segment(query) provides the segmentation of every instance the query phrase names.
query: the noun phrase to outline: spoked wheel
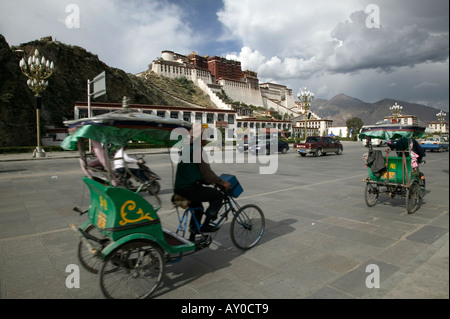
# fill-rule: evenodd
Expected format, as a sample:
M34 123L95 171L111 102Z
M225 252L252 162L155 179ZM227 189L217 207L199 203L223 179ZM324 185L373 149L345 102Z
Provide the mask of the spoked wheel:
M419 206L420 198L420 190L419 183L415 182L407 189L406 194L406 206L408 214L411 214L415 212Z
M250 204L251 205L246 205L240 208L233 217L231 224L230 231L231 239L234 245L238 248L243 250L247 250L255 246L259 241L263 235L265 228L265 218L263 213L261 209L256 205Z
M105 258L100 271L100 287L106 298L117 299L142 299L149 298L161 282L163 276L165 265L165 260L161 249L153 243L149 241L132 241L124 244L118 247Z
M365 201L368 207L373 207L376 203L378 199L379 195L379 189L378 185L369 183L367 183L365 189L365 193L364 195Z
M84 240L88 241L92 248L88 247L81 239L78 248L78 257L83 267L92 273L97 274L101 266L102 262L98 253L106 246L109 241L103 234L100 230L98 230L95 226L91 224L84 230L87 234L97 238L101 241L101 243L96 241L84 238ZM95 250L96 251L92 251L91 248Z

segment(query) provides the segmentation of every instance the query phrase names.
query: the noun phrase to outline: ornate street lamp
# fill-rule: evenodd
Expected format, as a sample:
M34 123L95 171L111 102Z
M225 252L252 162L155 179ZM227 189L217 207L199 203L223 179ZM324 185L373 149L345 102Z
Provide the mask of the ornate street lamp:
M447 114L442 111L441 111L435 115L437 116L437 117L439 121L440 127L440 136L442 135L443 131L443 125Z
M48 87L48 83L47 79L51 76L54 70L54 62L47 60L43 57L41 58L38 50L36 49L33 56L29 57L27 63L23 57L19 64L23 73L29 78L27 82L29 88L35 93L36 101L36 108L37 130L37 148L33 153L33 157L45 157L45 151L42 149L40 139L40 116L41 102L42 100L40 94Z
M390 109L393 115L393 123L398 123L398 118L401 114L402 109L403 107L401 106L396 102Z
M300 102L303 106L304 107L305 121L305 142L307 138L307 128L308 112L311 106L311 102L312 102L314 98L314 94L311 92L307 90L306 85L304 89L304 90L297 95L298 98Z

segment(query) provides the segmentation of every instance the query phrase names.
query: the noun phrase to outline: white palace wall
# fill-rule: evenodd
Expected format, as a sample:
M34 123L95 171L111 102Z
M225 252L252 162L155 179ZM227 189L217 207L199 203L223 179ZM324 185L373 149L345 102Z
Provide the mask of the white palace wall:
M258 89L256 90L251 88L250 84L248 83L236 81L222 79L218 81L224 91L227 95L229 97L233 100L242 102L246 104L251 105L263 107L264 106L260 90Z
M176 65L176 63L157 63L153 62L152 65L152 71L161 76L164 76L170 78L177 78L184 77L196 83L198 78L208 84L213 84L211 73L209 71L188 67L182 64Z

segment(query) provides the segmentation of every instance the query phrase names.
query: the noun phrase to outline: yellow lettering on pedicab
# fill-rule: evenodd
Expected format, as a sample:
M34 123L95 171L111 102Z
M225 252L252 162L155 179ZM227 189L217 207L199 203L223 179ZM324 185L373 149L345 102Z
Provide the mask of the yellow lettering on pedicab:
M104 229L106 226L106 219L107 221L106 215L102 212L101 211L98 215L97 221L97 225L100 229Z
M136 219L129 219L126 217L128 213L132 212L136 210L136 204L133 200L129 200L122 205L121 210L121 214L122 220L118 223L123 226L127 224L132 223L138 222L146 219L151 221L154 219L150 217L150 213L148 213L144 215L144 213L140 207L135 214L140 215L140 217Z
M395 172L389 172L389 180L390 180L395 178ZM382 175L383 180L384 179L387 179L387 172L384 172Z
M101 196L100 197L100 206L102 209L103 207L106 212L108 210L107 205L107 200L105 199Z

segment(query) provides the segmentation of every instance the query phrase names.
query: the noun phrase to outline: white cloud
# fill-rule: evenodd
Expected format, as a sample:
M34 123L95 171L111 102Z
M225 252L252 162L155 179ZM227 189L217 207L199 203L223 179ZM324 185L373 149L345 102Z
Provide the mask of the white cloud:
M242 61L241 64L243 70L257 70L261 64L263 64L265 60L265 56L263 56L260 52L256 50L254 51L248 47L244 46L241 50L239 54L234 53L230 53L226 55L226 59L237 60Z
M419 89L426 88L424 89L429 88L437 87L441 86L437 83L423 82L420 83L414 86L414 88Z
M64 43L81 46L93 53L110 66L124 69L125 71L134 73L147 69L148 65L165 49L184 52L189 50L198 43L199 37L194 34L188 24L184 12L176 5L161 1L140 1L82 0L73 1L80 9L80 28L67 28L65 22L68 14L65 7L72 2L55 0L43 0L37 1L17 0L15 1L0 1L0 8L1 15L0 24L0 30L10 44L15 45L50 35Z

